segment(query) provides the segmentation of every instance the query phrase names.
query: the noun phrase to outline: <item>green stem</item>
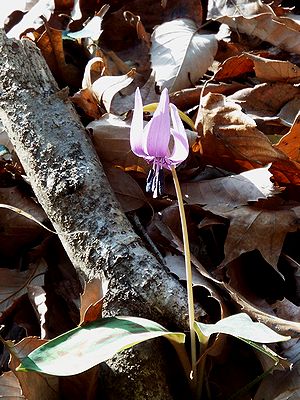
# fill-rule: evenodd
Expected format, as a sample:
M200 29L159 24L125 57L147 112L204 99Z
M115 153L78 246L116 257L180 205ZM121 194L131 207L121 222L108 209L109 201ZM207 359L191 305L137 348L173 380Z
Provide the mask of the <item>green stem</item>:
M195 316L194 315L194 303L193 296L192 277L192 273L190 252L188 235L186 219L183 201L181 190L176 171L174 165L171 169L176 192L178 203L181 223L183 238L184 251L186 272L187 286L188 303L189 325L190 330L191 350L192 379L194 384L195 384L197 378L196 373L196 337L194 327Z

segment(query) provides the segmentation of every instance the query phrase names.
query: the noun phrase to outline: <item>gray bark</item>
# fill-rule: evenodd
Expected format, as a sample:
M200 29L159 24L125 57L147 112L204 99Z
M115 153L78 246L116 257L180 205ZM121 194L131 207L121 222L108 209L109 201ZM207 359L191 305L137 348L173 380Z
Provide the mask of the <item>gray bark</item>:
M8 133L36 196L57 232L66 251L75 268L88 280L94 277L104 277L109 280L109 289L106 297L105 310L106 315L134 315L153 319L165 325L187 330L187 307L186 292L180 285L145 248L116 201L91 142L64 90L60 91L49 69L35 44L27 40L21 41L9 40L1 30L0 35L0 118ZM166 369L162 347L157 340L154 351L151 342L132 351L125 352L117 358L109 363L110 377L106 383L111 399L170 399L175 398L164 373ZM198 314L203 312L198 307Z

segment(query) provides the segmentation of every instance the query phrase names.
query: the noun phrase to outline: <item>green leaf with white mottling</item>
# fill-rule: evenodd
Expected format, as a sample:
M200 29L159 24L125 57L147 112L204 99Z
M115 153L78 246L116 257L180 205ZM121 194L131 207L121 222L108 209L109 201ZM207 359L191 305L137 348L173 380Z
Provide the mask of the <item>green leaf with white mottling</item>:
M197 322L195 322L195 329L201 342L204 336L207 338L213 334L219 333L228 334L241 339L262 343L271 343L285 341L290 339L290 337L281 335L277 333L262 323L258 322L253 322L247 314L243 313L239 313L225 318L214 324L208 324Z
M17 371L34 371L59 376L66 376L78 374L96 365L109 359L119 352L147 340L163 336L177 344L183 344L185 340L185 334L181 333L174 333L170 332L160 325L153 321L136 317L123 317L119 316L115 317L104 318L74 329L61 335L39 347L24 358Z

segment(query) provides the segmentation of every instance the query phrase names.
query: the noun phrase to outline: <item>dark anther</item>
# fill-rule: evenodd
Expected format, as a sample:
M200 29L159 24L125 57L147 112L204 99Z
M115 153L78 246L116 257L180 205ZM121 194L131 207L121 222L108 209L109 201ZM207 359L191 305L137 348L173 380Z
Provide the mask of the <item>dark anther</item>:
M153 191L153 182L155 177L155 173L154 169L150 169L150 170L147 177L146 184L146 193L152 193Z
M157 182L158 187L157 190L158 196L162 196L164 192L165 182L165 177L164 170L162 169L160 169L158 173L158 177Z

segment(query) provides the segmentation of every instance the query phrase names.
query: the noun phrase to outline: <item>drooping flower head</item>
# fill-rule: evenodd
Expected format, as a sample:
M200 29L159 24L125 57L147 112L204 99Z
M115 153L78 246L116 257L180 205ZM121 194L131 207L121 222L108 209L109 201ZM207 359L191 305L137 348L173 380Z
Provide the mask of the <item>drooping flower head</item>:
M144 158L147 162L152 164L152 168L149 172L145 191L153 193L153 197L157 197L163 193L163 168L170 169L177 166L187 158L189 151L189 146L185 130L177 109L175 105L169 103L169 96L166 87L162 92L158 106L149 122L144 127L143 120L143 107L142 100L139 88L137 88L135 94L135 103L130 133L130 143L133 153L140 157ZM171 137L173 139L170 144Z

